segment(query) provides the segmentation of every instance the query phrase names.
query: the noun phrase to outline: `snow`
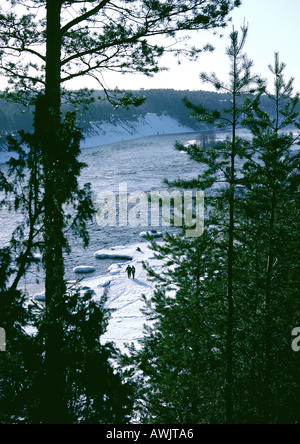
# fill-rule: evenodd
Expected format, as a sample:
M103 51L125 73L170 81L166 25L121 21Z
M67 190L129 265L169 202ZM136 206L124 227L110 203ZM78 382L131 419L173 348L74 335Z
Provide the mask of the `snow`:
M120 246L121 247L113 247L109 249L96 251L93 255L98 259L106 259L127 260L133 260L132 249Z
M144 295L148 299L152 298L154 291L155 283L149 280L148 274L143 265L145 263L159 273L163 265L163 261L156 258L148 243L143 242L126 247L114 247L112 250L116 257L124 257L124 252L131 257L130 261L114 264L109 267L107 275L94 277L86 277L79 282L74 280L68 284L73 284L82 296L88 291L92 295L92 299L96 302L100 301L105 292L107 292L107 300L106 307L112 310L107 331L101 338L101 343L113 342L122 352L126 351L125 344L134 344L138 348L138 340L143 338L144 330L144 325L150 323L141 310L145 308L145 304L142 297ZM135 279L128 279L126 269L129 264L136 269ZM45 302L45 292L31 297L32 300L43 305ZM28 325L25 329L28 334L34 335L38 332L35 327Z
M0 148L0 164L2 164L6 163L12 158L16 158L17 156L15 154L8 151L4 149L5 150L1 150L1 145Z
M37 294L32 297L33 300L37 302L45 302L45 293L39 293L41 294Z
M33 259L36 261L42 261L42 254L38 253L34 253L33 255Z
M105 280L103 282L101 281L99 282L98 287L106 288L110 286L111 282L111 279L107 279L105 276Z
M138 139L151 136L177 134L193 133L194 129L180 124L176 119L166 115L160 115L149 113L144 116L137 116L135 120L120 119L116 119L109 121L101 121L91 122L91 129L84 134L84 139L81 143L81 148L92 148L109 144ZM0 164L5 163L12 157L17 157L6 150L6 147L0 147Z
M186 126L181 125L177 120L167 115L160 116L150 113L143 117L141 116L137 117L136 120L124 120L116 119L115 121L111 122L100 121L91 123L92 129L85 135L85 139L81 144L81 148L90 148L108 144L137 139L151 136L169 134L181 134L194 132L194 130Z
M78 266L73 269L73 272L79 274L92 273L96 271L95 267L87 266Z
M187 147L188 147L192 145L199 144L199 140L194 139L196 140L191 140L184 146ZM183 153L184 153L184 151L180 151Z
M82 283L87 288L91 290L95 293L94 299L99 301L104 291L108 291L108 295L107 308L113 309L106 334L101 339L102 343L109 342L114 342L117 347L124 351L124 344L133 342L137 346L137 341L143 337L144 324L146 323L146 317L140 310L145 308L142 295L151 298L154 292L154 284L149 281L147 272L143 266L143 262L148 263L157 273L164 263L160 260L156 259L148 243L140 243L127 247L115 247L113 251L116 257L124 257L124 253L131 257L131 261L114 264L108 268L109 274L105 276L84 279ZM128 264L135 267L136 271L135 279L128 279L126 271ZM101 251L105 252L108 250L100 250L97 254L102 254Z
M124 141L133 140L145 137L160 135L176 134L193 133L194 129L181 125L176 119L166 115L160 115L149 113L144 116L137 116L135 120L123 119L116 119L109 121L101 121L91 122L91 128L88 132L84 134L85 138L81 143L81 148L91 148ZM12 157L16 157L7 151L6 152L6 147L0 147L0 164L5 163Z
M108 270L110 274L110 275L114 276L115 275L120 275L122 267L120 267L122 266L118 264L115 264L111 265L108 269Z
M154 238L158 238L163 237L163 233L159 232L156 231L156 230L153 230L149 231L145 231L140 233L140 237L145 238L149 237L149 236Z

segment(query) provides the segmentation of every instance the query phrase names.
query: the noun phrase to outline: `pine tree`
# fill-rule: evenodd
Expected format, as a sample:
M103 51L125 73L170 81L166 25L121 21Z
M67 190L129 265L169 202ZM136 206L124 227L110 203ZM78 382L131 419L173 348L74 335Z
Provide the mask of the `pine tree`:
M2 298L7 299L10 306L17 307L20 312L10 310L5 305L1 311L4 327L11 323L23 326L37 321L32 318L28 303L23 295L17 289L21 280L29 268L35 261L35 253L44 252L45 238L44 234L45 198L43 193L46 177L42 159L42 147L40 135L41 113L40 107L43 102L43 96L38 96L37 110L34 123L35 131L31 135L21 131L18 138L9 137L8 144L10 151L15 155L8 163L7 173L1 173L0 180L1 190L5 193L1 204L6 206L9 201L11 211L16 212L21 220L14 232L10 244L10 251L9 256L3 256L6 260L3 266L9 267L3 283ZM78 188L77 175L84 165L75 159L79 153L79 143L82 137L80 132L75 126L75 113L67 113L63 122L60 126L58 136L63 147L65 159L69 157L68 170L61 164L62 172L60 176L64 184L64 204L72 205L71 218L66 209L63 215L63 228L72 227L83 237L85 243L87 242L86 229L86 222L92 219L93 209L89 184L82 189ZM31 347L31 358L33 362L39 361L39 372L29 363L31 370L31 375L27 374L26 380L30 387L44 387L40 382L43 377L44 364L42 357L42 350L37 345L35 340L21 330L23 337L22 342L19 334L6 327L6 333L9 340L9 345L15 342L18 337L19 349L15 347L8 347L7 356L19 355L26 359L22 350ZM34 409L40 404L35 400L30 407L29 395L22 393L16 393L14 397L24 402L23 410L27 405L28 411L20 415L30 422L35 420L36 416ZM61 247L67 250L67 242L63 234L61 241ZM10 372L17 371L12 360ZM1 402L9 404L9 399L6 395ZM23 317L22 325L18 320L21 313ZM19 366L26 371L27 363ZM38 372L38 380L34 377ZM27 340L28 346L24 344ZM0 376L5 378L4 374Z
M158 280L158 286L153 299L149 304L149 317L157 322L148 330L140 352L134 353L134 361L144 373L143 381L146 386L143 402L148 410L148 415L153 414L153 421L166 419L178 421L189 421L199 423L234 423L239 412L234 409L236 375L234 371L240 359L236 352L236 335L241 327L236 307L243 293L239 268L243 260L243 247L238 242L238 220L236 203L240 198L242 160L249 146L249 142L238 137L237 130L248 112L258 101L264 89L263 82L251 74L252 63L243 53L248 28L243 26L241 38L234 29L231 35L231 44L226 52L231 62L230 85L224 85L213 75L202 74L202 80L213 84L219 90L225 90L230 95L229 106L221 112L217 110L212 112L199 105L195 105L186 100L187 105L198 120L230 129L231 137L227 140L211 146L191 145L187 146L177 145L177 149L185 152L203 167L205 171L192 181L166 182L172 187L206 190L206 203L209 214L204 235L201 239L188 240L181 237L168 236L164 248L154 243L154 249L171 269L162 276L155 275L149 270L150 274ZM175 391L171 388L174 383L175 375L179 375ZM169 296L170 286L175 294ZM184 392L181 397L175 394Z
M5 329L7 342L5 353L1 353L0 374L1 387L0 400L0 423L16 423L28 420L37 403L36 398L36 378L42 362L41 351L32 337L24 330L32 321L32 313L28 306L26 295L17 289L20 281L34 261L34 254L39 246L39 235L43 210L43 200L39 185L41 174L40 162L33 136L20 132L20 140L10 137L8 141L9 148L16 156L9 161L7 172L0 172L1 208L8 205L8 209L15 212L20 222L14 231L9 245L0 251L0 325Z
M0 369L1 390L0 395L0 423L42 423L50 421L53 405L44 406L45 394L45 375L48 381L48 363L44 351L49 335L49 320L47 305L43 310L37 305L29 303L26 296L17 290L20 280L34 261L34 252L44 252L43 220L45 211L43 188L45 173L41 159L41 146L39 133L41 112L38 108L35 119L35 131L32 135L21 132L18 138L9 137L10 150L18 154L17 158L11 158L7 174L1 173L1 188L5 193L2 205L10 201L12 210L17 212L23 219L14 232L9 249L1 250L0 261L0 297L1 311L0 322L7 334L7 352L1 354ZM123 382L121 374L116 372L109 362L117 356L113 345L101 345L100 338L106 330L109 313L104 307L105 297L99 302L94 302L92 292L85 292L69 288L56 313L55 326L61 333L61 350L57 349L57 356L60 360L62 381L60 395L65 408L64 419L74 423L120 423L128 421L131 410L131 386ZM94 215L89 184L79 189L77 181L77 172L85 165L77 161L72 163L71 159L79 154L79 145L81 134L75 123L76 119L75 114L69 112L65 116L58 135L60 142L64 148L63 152L69 168L67 172L63 163L64 174L60 175L64 186L64 201L63 226L66 231L73 229L74 233L81 236L85 245L89 242L85 224ZM67 240L64 235L62 239L62 248L68 252ZM38 106L43 106L44 97L40 96ZM38 332L33 334L28 333L29 326ZM55 390L52 385L48 390Z
M24 387L23 391L27 389L30 384L25 363L28 346L28 340L23 330L23 328L29 320L29 316L24 307L24 296L21 292L8 289L8 281L13 272L13 267L11 254L8 248L0 250L0 326L5 330L6 336L6 352L0 352L0 423L10 423L17 419L19 415L25 415L26 407L22 403L21 399L22 392L19 387Z
M59 321L63 334L62 348L63 372L64 383L62 395L65 401L69 424L107 424L112 423L121 424L129 422L132 409L132 388L130 383L125 383L122 372L115 369L112 362L117 359L118 353L113 344L101 344L101 337L106 331L110 314L109 310L104 307L107 301L107 294L103 295L100 301L95 301L93 291L84 289L77 283L69 288L62 303ZM38 329L37 340L42 344L48 329L48 320L44 309L36 324ZM44 422L44 412L39 412L39 420ZM39 401L44 402L41 396ZM43 378L39 382L44 383Z
M238 137L237 130L245 115L258 101L264 90L263 82L257 77L251 74L252 63L243 52L248 32L248 28L245 26L241 28L241 36L239 40L239 33L233 29L230 37L231 43L226 52L230 61L230 81L228 85L222 83L215 75L200 74L202 80L213 85L217 91L226 91L230 98L230 106L221 112L217 110L213 112L207 111L204 107L195 105L186 100L186 105L193 110L193 115L198 120L213 124L218 128L227 127L232 131L230 139L211 149L201 148L197 145L186 148L181 146L176 147L187 152L191 158L203 164L207 167L202 179L204 188L212 187L214 183L220 182L226 187L226 191L220 193L218 197L221 211L226 222L221 229L224 237L224 252L226 252L227 282L227 304L228 308L226 346L226 360L227 364L225 388L227 422L232 423L234 414L233 393L234 377L233 373L234 359L234 333L236 329L235 320L236 283L237 271L236 226L237 228L236 202L238 198L239 174L241 166L241 161L244 157L247 149L247 142ZM257 91L257 97L252 96Z
M247 240L248 261L255 266L247 272L253 281L250 292L245 289L250 298L255 295L255 308L250 324L252 343L248 346L256 355L256 360L252 368L252 385L255 389L255 405L253 409L256 421L268 423L289 422L297 422L297 398L299 391L296 359L290 348L290 334L299 317L300 310L299 299L299 272L300 260L297 246L299 242L299 151L294 149L300 138L298 116L295 108L299 102L299 95L293 95L293 79L286 82L284 78L285 64L280 62L278 53L276 53L274 66L269 66L274 78L274 92L267 94L273 105L272 115L265 112L257 102L245 122L252 131L253 139L248 159L243 168L243 184L246 190L245 199L241 207L241 220L245 220L242 231Z
M167 235L163 245L153 243L154 254L165 261L165 271L160 274L148 267L149 276L156 281L155 295L151 300L145 300L146 307L145 312L150 322L137 349L131 348L131 358L124 362L131 367L138 390L135 396L138 401L135 408L144 423L175 424L203 424L225 422L224 388L222 383L226 376L226 370L223 363L225 359L225 344L224 331L226 323L224 315L226 304L223 296L226 280L220 270L222 266L222 257L214 250L206 247L212 233L208 229L202 237L195 239L190 239L180 236Z

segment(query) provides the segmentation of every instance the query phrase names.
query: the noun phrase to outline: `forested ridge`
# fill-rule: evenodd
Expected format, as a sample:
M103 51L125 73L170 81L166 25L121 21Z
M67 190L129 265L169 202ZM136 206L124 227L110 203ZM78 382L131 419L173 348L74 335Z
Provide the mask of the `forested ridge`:
M136 108L132 107L125 109L121 107L116 108L109 102L101 91L96 91L92 93L92 102L87 110L82 110L78 115L80 126L83 131L88 131L91 122L100 121L106 121L113 122L118 119L125 119L132 120L139 116L143 116L149 113L154 113L158 115L168 115L173 118L178 120L180 124L188 126L196 130L201 128L201 124L190 118L190 112L186 107L183 100L185 98L194 103L200 103L208 109L212 110L227 108L231 97L227 94L207 91L192 91L186 90L178 91L171 89L153 89L149 90L130 91L134 96L146 98L145 102L140 106ZM0 129L2 142L4 142L6 136L20 130L28 131L32 130L33 120L33 113L34 107L11 103L4 100L0 100ZM261 104L263 109L270 115L272 114L271 100L266 96L261 98ZM66 104L62 107L64 112L71 108L71 105ZM297 110L300 111L300 105Z

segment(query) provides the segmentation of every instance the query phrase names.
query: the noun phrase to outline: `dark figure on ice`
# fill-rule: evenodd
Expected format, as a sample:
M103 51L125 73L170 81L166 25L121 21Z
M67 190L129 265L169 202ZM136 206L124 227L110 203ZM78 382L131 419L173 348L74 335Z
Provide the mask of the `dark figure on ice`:
M131 268L131 273L134 280L135 278L135 276L136 270L134 266L132 267Z
M128 279L130 279L132 274L132 269L129 265L126 269L126 271L128 275Z

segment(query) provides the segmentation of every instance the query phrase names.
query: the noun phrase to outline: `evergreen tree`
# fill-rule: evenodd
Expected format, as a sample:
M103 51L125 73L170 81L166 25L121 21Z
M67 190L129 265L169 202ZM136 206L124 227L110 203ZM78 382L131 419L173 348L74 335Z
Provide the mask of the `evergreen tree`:
M38 106L43 106L44 97L40 96L35 119L35 130L33 134L20 133L19 138L10 138L10 150L18 154L17 159L11 158L7 174L1 173L1 188L5 194L2 204L11 203L11 209L24 218L13 234L10 247L1 251L0 260L0 298L1 310L0 321L7 334L7 352L1 354L0 369L1 390L0 395L0 423L43 423L51 418L53 405L44 406L45 394L45 383L48 378L49 366L44 351L49 332L49 319L47 306L42 310L38 305L30 304L25 296L17 290L20 280L34 261L34 252L44 252L44 227L43 223L45 210L43 190L45 179L45 171L42 164L39 129L41 112ZM61 370L62 403L65 407L64 418L73 423L92 423L127 422L131 409L131 389L129 384L124 384L121 375L114 370L110 363L116 354L113 345L100 345L100 336L105 333L109 313L104 309L105 297L99 302L93 301L91 292L81 292L77 289L69 289L56 312L55 327L61 334L61 349L57 349L57 356L60 360ZM77 161L72 163L73 156L78 157L81 134L75 123L75 114L69 112L65 116L58 135L68 167L60 165L64 172L60 176L64 186L64 201L63 226L65 230L73 229L74 233L81 236L86 246L88 240L86 224L94 215L89 184L80 189L77 182L78 171L85 165ZM61 240L63 250L69 251L66 239L64 235ZM28 333L29 326L38 333ZM52 385L49 390L56 391Z
M248 28L245 26L241 28L241 39L239 33L233 29L230 38L230 46L225 51L230 61L229 85L222 83L215 74L209 75L202 73L200 78L205 82L210 83L219 91L226 91L230 96L230 107L225 109L221 112L217 110L212 112L207 110L202 106L195 105L186 100L186 105L193 110L193 116L199 120L214 124L217 128L228 127L231 132L231 137L225 143L221 143L213 148L194 146L187 147L178 146L177 148L187 152L191 158L206 166L205 172L202 176L202 185L204 189L212 188L213 185L221 182L224 190L217 193L218 204L214 206L218 213L223 218L211 223L218 223L223 236L227 281L227 304L226 351L226 380L225 384L226 416L228 424L233 421L234 411L233 391L234 381L233 367L234 363L234 335L237 327L235 323L235 302L238 298L237 288L238 252L236 246L236 230L237 226L236 203L238 196L241 162L244 157L247 146L247 142L238 137L237 131L244 118L245 114L257 103L264 90L263 82L257 77L251 74L252 63L243 52L248 32ZM253 98L253 93L257 91L257 96Z
M105 293L99 302L93 299L94 293L90 290L84 290L77 284L68 289L61 306L59 322L63 333L62 349L63 387L62 395L66 406L68 422L72 424L108 424L112 423L121 424L128 422L132 411L132 384L124 382L122 373L114 368L112 361L117 358L118 354L113 344L101 344L101 336L106 332L110 312L104 307L108 297ZM48 331L48 320L44 309L42 315L37 321L38 335L37 340L42 344ZM44 421L44 412L40 412L40 421ZM44 383L43 378L39 382ZM40 403L44 398L40 397Z
M158 258L163 258L165 262L165 270L161 275L148 267L149 276L157 282L154 296L150 301L146 299L146 313L150 322L138 349L131 348L131 357L128 363L131 367L138 388L136 408L144 423L175 424L205 424L225 422L224 382L226 377L226 368L224 364L226 357L225 349L226 339L224 335L226 324L224 313L226 309L226 301L224 297L224 291L226 287L226 278L220 271L223 267L224 259L216 249L207 247L214 230L207 228L203 236L196 239L167 235L165 245L153 244L154 251Z
M297 400L299 393L299 379L295 354L291 351L290 342L291 333L299 318L300 309L299 300L299 272L300 260L297 246L299 242L299 152L296 146L300 136L299 129L298 114L295 109L299 101L299 96L293 94L293 79L286 82L284 78L285 64L280 62L277 52L274 65L269 67L274 76L274 92L266 92L273 105L272 117L261 109L257 102L245 122L252 131L253 139L243 171L243 184L245 188L245 200L241 202L242 235L240 240L247 244L247 260L251 266L246 265L244 272L248 274L250 287L245 289L245 296L255 302L252 311L249 305L245 321L249 326L251 339L246 348L252 352L256 358L247 369L251 375L247 389L253 392L250 402L255 421L267 423L289 422L294 423L298 421Z
M169 185L206 190L207 218L205 232L202 238L194 240L168 235L163 246L154 243L153 248L159 258L164 260L166 270L160 275L148 267L149 275L157 281L155 295L147 304L146 314L153 323L147 328L140 350L131 349L133 372L140 386L138 407L145 421L185 423L297 423L299 419L297 404L299 397L299 375L297 363L298 355L291 350L291 333L299 318L299 256L297 246L299 242L299 153L295 146L300 136L288 128L299 128L297 108L298 96L292 97L292 81L285 82L283 76L284 66L275 55L275 66L271 68L275 78L275 94L266 93L275 106L271 116L260 108L260 97L266 90L262 81L258 81L258 95L238 95L243 91L236 87L237 94L225 116L218 111L210 113L202 107L186 102L199 119L222 124L222 119L233 126L233 136L238 122L249 127L253 135L253 141L242 140L237 137L209 147L195 145L177 148L186 152L197 162L207 165L206 171L193 181L178 181ZM230 251L233 251L232 270L233 304L228 300ZM233 69L233 81L251 79L250 75L243 77ZM221 83L214 77L203 76L201 78L212 81L220 89ZM233 46L238 40L232 35ZM233 240L229 233L233 228ZM238 69L238 62L232 65ZM232 222L232 201L234 206Z
M20 133L20 141L10 136L9 141L9 148L16 155L17 159L13 157L8 163L7 173L0 172L1 208L6 205L10 211L14 211L20 222L14 232L9 245L0 251L0 324L5 330L7 339L6 352L0 354L0 379L1 383L0 402L0 423L16 423L24 421L31 421L33 410L37 405L36 377L42 361L41 352L33 338L26 332L25 327L30 325L32 321L32 314L29 308L26 296L17 288L20 281L34 260L34 253L39 245L39 235L43 210L43 201L40 189L41 169L33 136ZM30 143L30 148L28 152L23 145Z
M186 100L187 106L193 110L193 116L199 120L214 124L218 127L229 127L231 131L231 138L212 147L195 145L185 146L177 145L177 149L188 153L192 159L205 166L203 173L194 181L169 183L170 186L207 190L206 203L210 212L204 236L201 240L182 241L180 237L173 241L168 238L165 250L156 246L162 257L171 257L176 267L176 273L184 279L180 282L175 279L176 296L171 304L168 298L165 304L168 310L161 314L161 306L157 297L161 295L161 291L156 293L152 308L154 318L160 321L156 326L158 334L151 330L152 343L156 344L156 353L160 358L163 349L162 367L169 377L168 364L172 370L174 359L165 358L165 349L169 347L168 338L165 343L166 334L162 329L168 329L170 335L180 341L185 337L185 330L197 336L197 340L185 344L188 354L192 356L195 351L200 349L205 351L203 355L196 354L198 363L197 376L204 384L204 391L198 393L187 383L198 408L194 409L194 422L234 422L235 418L234 404L235 366L238 359L235 348L236 334L240 327L238 323L239 315L235 309L238 299L243 296L240 287L239 264L243 259L241 255L242 250L237 243L237 230L238 222L236 204L239 194L241 163L247 149L248 143L237 136L237 129L245 115L258 100L263 90L263 84L258 78L251 75L252 64L243 53L248 28L243 27L241 39L234 29L231 35L231 44L227 50L227 54L231 62L230 82L227 86L223 84L213 75L202 74L201 78L215 86L217 90L226 90L231 96L230 107L221 111L209 111L200 105L195 105ZM187 319L189 324L182 327L181 331L176 328L174 319L170 320L169 305L177 307L178 320ZM188 258L196 249L198 259L190 262L175 262L174 257L180 250L182 258ZM185 374L187 369L177 361L178 367L174 366L173 373ZM149 345L147 337L143 342L144 348L140 355L144 362L143 353L148 357ZM192 282L198 282L198 300L193 297ZM150 388L151 393L161 393L161 388L158 383ZM194 302L192 308L182 301L181 291L187 301ZM165 401L160 400L160 406L168 405L170 396L166 395ZM188 412L192 409L187 397L185 407ZM259 94L253 97L253 92L257 89ZM208 383L210 377L213 382L213 387ZM217 347L213 345L217 338ZM173 271L168 274L173 278ZM169 323L164 325L162 319ZM185 274L190 272L191 278ZM180 404L185 405L182 398ZM208 341L209 347L204 346Z
M11 255L9 248L5 248L0 251L0 326L5 330L6 336L6 352L0 352L0 424L6 424L19 422L21 418L27 418L28 411L29 407L35 403L34 391L33 387L35 378L35 364L33 360L37 361L38 357L34 352L34 346L31 342L29 336L25 333L24 328L30 321L30 316L28 312L25 308L25 297L21 292L9 288L9 280L14 271L14 268Z

